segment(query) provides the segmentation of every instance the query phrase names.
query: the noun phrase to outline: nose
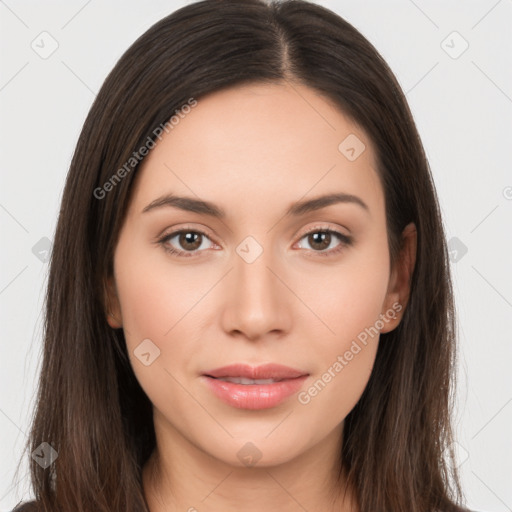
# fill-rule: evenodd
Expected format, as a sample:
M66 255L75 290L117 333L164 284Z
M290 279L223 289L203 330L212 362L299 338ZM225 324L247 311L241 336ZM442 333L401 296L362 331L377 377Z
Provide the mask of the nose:
M278 338L290 330L292 317L291 313L293 294L285 284L286 280L285 272L282 265L278 265L271 257L271 251L264 251L255 261L249 262L235 253L232 263L234 267L225 280L223 294L225 298L222 314L222 326L226 333L253 341L264 339L270 335Z

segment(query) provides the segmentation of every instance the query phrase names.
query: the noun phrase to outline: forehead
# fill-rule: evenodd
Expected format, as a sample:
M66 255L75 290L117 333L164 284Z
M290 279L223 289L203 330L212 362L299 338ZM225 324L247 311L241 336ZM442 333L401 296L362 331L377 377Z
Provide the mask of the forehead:
M167 192L195 195L203 199L241 207L264 203L268 209L278 198L280 205L328 192L342 192L364 196L366 202L382 206L382 192L376 171L376 162L372 144L365 133L332 102L318 92L303 85L282 82L269 84L248 84L218 91L196 101L197 105L179 116L179 120L157 143L144 160L138 172L133 199L139 212L150 201Z

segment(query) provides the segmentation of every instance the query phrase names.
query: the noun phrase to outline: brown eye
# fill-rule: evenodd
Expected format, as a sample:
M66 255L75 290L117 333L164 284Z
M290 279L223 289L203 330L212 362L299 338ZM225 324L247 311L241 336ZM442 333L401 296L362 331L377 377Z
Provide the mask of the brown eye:
M159 241L166 251L181 256L193 256L198 255L205 249L212 248L207 246L203 247L203 242L210 239L205 233L193 230L179 230L166 235L161 239Z
M195 250L199 248L201 244L201 239L202 235L200 233L192 232L181 232L178 236L178 242L181 247L186 250Z
M328 248L331 242L331 233L327 232L322 232L318 232L310 233L308 236L308 241L313 249L318 250L324 250Z
M352 238L348 236L331 229L320 229L316 228L315 230L305 234L300 240L306 240L308 247L302 247L310 250L310 252L323 256L328 256L336 254L352 244ZM336 238L339 243L335 244Z

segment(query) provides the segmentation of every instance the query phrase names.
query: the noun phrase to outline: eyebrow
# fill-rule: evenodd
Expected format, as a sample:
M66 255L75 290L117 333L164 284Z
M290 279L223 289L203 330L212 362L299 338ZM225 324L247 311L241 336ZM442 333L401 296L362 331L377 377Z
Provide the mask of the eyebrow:
M144 213L162 207L174 207L186 211L210 216L221 219L226 218L226 213L223 209L211 202L197 199L191 197L179 196L172 194L167 194L156 199L146 206L141 212ZM369 213L369 207L362 199L355 195L343 193L332 193L307 200L299 201L291 205L285 213L286 216L299 216L309 212L318 210L334 204L342 203L358 205Z

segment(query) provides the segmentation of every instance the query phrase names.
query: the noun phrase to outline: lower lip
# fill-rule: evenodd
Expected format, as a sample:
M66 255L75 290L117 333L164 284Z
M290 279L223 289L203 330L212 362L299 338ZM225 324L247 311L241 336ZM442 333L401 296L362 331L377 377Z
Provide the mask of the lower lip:
M271 408L277 406L287 398L298 391L307 377L306 375L300 377L281 381L270 384L256 384L250 385L237 384L224 381L207 376L203 376L213 393L227 404L237 408L255 410Z

